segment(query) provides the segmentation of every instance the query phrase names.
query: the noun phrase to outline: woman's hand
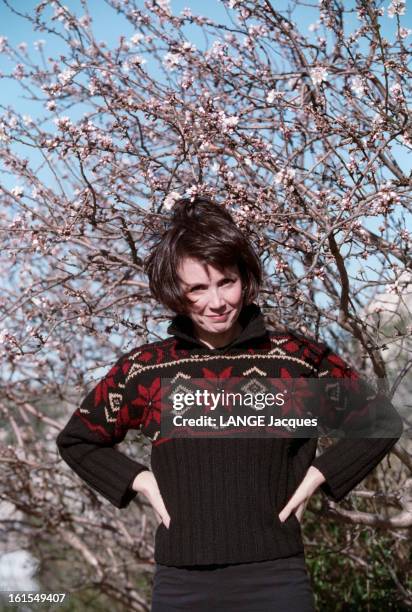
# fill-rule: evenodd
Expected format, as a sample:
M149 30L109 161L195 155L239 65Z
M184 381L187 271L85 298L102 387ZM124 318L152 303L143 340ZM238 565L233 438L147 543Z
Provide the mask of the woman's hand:
M310 466L304 478L286 505L279 514L279 518L282 523L287 519L292 512L295 512L296 517L300 523L307 504L310 498L319 486L321 484L326 480L322 472L313 466Z
M169 528L170 522L170 516L167 511L155 477L152 471L148 470L144 470L137 475L132 484L132 489L145 495L152 506L155 514L159 522L163 522L166 527Z

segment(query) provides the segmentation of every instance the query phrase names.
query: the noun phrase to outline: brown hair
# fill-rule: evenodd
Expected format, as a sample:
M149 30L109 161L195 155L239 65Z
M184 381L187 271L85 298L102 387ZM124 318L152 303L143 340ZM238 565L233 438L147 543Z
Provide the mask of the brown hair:
M220 270L237 264L244 289L244 304L252 302L258 294L262 279L262 271L260 259L249 241L238 228L229 212L222 206L205 197L197 197L192 200L188 198L181 198L175 202L169 226L151 250L145 261L145 271L148 276L151 293L159 302L176 313L185 313L190 301L181 289L177 271L182 257L189 257L212 265Z

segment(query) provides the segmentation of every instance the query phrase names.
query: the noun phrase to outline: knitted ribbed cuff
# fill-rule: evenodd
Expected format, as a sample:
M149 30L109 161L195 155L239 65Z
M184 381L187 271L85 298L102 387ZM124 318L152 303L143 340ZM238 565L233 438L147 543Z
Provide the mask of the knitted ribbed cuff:
M94 447L90 449L89 445L78 444L72 447L59 449L62 457L68 464L85 482L118 508L125 508L136 497L137 492L132 490L131 486L136 476L141 472L150 468L133 460L126 455L111 447Z
M326 450L312 462L312 465L321 471L326 480L320 487L327 496L337 502L341 501L347 494L369 474L390 450L399 438L377 439L342 439Z

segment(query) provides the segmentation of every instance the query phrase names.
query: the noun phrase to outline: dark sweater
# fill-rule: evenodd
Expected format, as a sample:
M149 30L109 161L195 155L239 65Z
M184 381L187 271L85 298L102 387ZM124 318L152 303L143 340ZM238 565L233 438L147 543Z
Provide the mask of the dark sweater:
M324 344L316 342L290 330L283 332L268 331L259 307L252 303L241 311L240 320L244 331L226 347L211 350L193 336L191 320L181 315L176 316L168 328L169 337L162 341L145 344L120 357L103 379L89 392L56 439L61 456L82 479L118 508L125 508L137 494L129 487L137 474L150 468L133 460L116 448L130 430L138 430L152 441L151 466L171 520L169 529L161 522L155 535L155 562L168 565L219 564L266 560L290 556L303 551L300 523L293 512L283 524L277 516L301 481L310 465L317 467L327 479L320 488L333 500L340 501L381 461L402 434L402 424L399 418L399 430L394 438L354 439L341 438L316 458L317 438L160 438L160 379L173 377L216 378L256 376L298 378L304 376L357 377L356 373Z

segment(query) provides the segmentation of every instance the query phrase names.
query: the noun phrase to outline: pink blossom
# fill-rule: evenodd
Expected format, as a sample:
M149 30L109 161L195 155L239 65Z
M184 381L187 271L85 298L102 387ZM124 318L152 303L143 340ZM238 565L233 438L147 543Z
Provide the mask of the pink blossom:
M171 14L170 4L170 0L156 0L157 4L159 5L162 10L169 14Z
M396 15L401 16L399 15L404 15L406 10L406 4L405 0L392 0L387 10L387 13L390 18L392 18Z
M25 75L24 68L23 64L20 63L15 66L13 73L13 74L16 79L19 80L23 79Z
M6 143L10 141L10 138L6 131L6 124L5 126L4 122L0 122L0 141L4 142Z
M78 23L82 26L84 27L88 27L92 22L90 15L83 15L78 19Z
M8 48L8 38L4 36L0 36L0 53L4 53L7 48Z

